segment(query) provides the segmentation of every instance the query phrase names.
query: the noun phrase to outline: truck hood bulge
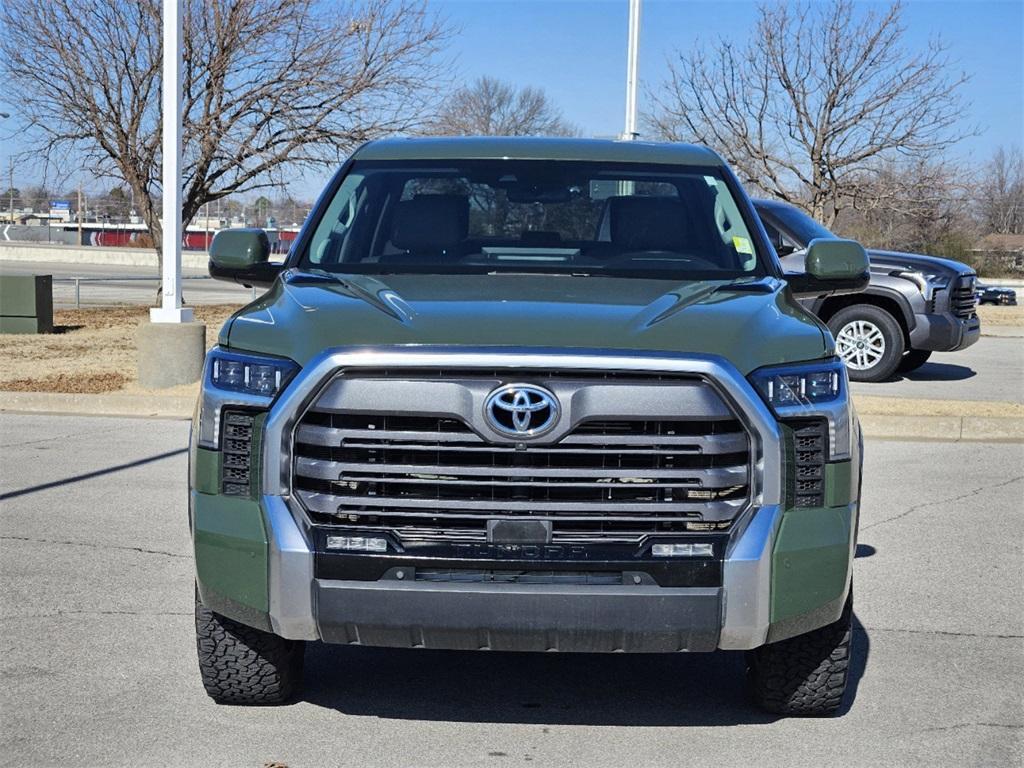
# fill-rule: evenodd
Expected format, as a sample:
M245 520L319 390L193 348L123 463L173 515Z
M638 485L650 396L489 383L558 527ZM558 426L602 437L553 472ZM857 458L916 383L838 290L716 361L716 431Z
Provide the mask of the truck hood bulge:
M303 366L324 350L335 347L417 345L578 349L717 355L730 361L744 374L769 364L816 359L833 354L833 341L819 321L785 296L785 284L772 278L745 282L705 281L678 283L662 280L551 275L333 275L287 269L266 294L235 314L221 330L220 345L236 349L288 357Z

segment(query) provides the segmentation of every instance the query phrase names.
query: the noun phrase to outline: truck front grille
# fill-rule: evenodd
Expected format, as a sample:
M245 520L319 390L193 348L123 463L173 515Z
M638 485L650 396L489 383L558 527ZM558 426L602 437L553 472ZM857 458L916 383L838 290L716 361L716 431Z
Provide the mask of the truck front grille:
M223 494L234 496L249 496L251 492L252 472L252 448L255 418L248 412L225 409L222 416L221 486Z
M972 275L965 275L958 278L952 287L951 302L951 311L957 318L968 319L975 317L977 304L976 289L976 278Z
M824 503L824 469L827 456L828 424L825 419L804 419L788 422L793 431L794 486L792 490L793 507L821 507Z
M713 418L593 418L583 421L553 444L488 442L460 418L322 409L315 403L298 424L294 439L293 491L315 522L350 529L387 531L406 543L438 541L461 542L486 541L487 519L517 517L551 521L553 543L636 542L650 535L726 529L748 501L750 488L750 439L738 420L730 415Z

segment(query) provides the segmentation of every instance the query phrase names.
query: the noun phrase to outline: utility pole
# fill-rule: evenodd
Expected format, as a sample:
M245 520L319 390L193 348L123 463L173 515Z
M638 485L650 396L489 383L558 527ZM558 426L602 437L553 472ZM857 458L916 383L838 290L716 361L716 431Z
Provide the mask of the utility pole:
M15 223L14 218L14 161L13 157L9 157L9 216L11 224Z
M641 0L629 0L629 20L627 60L625 128L622 140L633 140L638 137L637 124L638 55L641 4Z
M83 245L83 220L82 201L83 197L82 192L82 184L79 182L77 193L77 212L78 234L78 245Z

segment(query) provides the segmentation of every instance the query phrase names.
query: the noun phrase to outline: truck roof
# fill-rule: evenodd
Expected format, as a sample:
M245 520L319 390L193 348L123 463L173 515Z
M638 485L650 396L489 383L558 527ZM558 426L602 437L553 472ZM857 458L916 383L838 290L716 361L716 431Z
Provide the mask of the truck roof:
M681 143L673 143L576 138L520 137L430 137L426 138L393 138L369 142L356 151L354 157L359 160L506 159L547 160L569 160L638 163L661 163L721 167L724 163L714 152L704 147Z

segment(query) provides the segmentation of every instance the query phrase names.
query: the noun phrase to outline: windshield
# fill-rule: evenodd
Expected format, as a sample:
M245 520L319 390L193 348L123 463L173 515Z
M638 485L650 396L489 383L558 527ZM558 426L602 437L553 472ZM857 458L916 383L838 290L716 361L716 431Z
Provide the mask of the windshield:
M757 201L756 206L759 212L765 211L778 222L785 231L798 240L799 247L803 248L811 241L818 238L832 238L836 236L810 216L796 207L782 203Z
M667 165L614 164L567 161L474 160L354 163L327 206L301 256L300 265L308 269L354 273L430 272L434 273L541 272L724 280L765 274L753 239L728 185L717 169Z

